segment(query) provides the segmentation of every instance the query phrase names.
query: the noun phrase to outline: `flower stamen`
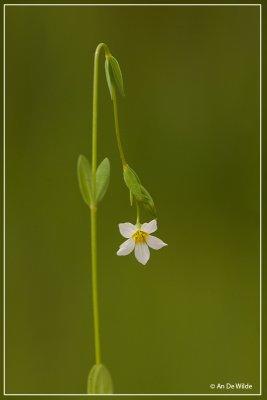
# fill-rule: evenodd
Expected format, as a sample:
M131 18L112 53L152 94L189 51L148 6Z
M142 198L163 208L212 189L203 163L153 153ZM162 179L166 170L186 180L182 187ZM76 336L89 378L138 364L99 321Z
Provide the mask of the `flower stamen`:
M143 231L139 230L133 234L132 237L136 244L137 243L145 243L146 241L147 236L148 238L148 233L147 233Z

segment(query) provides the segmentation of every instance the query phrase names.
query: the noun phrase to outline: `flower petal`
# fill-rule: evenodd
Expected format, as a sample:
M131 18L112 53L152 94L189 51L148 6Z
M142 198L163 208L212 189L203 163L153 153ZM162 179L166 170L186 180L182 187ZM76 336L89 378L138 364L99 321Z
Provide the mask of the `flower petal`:
M165 243L160 239L152 235L149 235L146 239L146 244L147 242L148 246L156 250L160 249L165 246L167 246L167 244Z
M124 256L129 254L133 251L135 244L134 240L131 238L121 244L119 250L117 251L117 255L120 256Z
M157 229L157 223L156 219L153 220L147 223L142 224L141 227L141 231L143 231L150 234L151 233L155 232Z
M136 226L132 224L127 222L128 223L120 223L119 225L119 229L122 236L126 238L130 238L136 231L137 230Z
M139 243L135 245L135 256L138 261L144 265L146 264L150 257L150 252L148 247L146 243Z

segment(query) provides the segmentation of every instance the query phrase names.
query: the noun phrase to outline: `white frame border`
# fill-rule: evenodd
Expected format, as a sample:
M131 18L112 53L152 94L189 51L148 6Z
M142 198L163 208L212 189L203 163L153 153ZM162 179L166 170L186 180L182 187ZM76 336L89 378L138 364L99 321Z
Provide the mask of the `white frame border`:
M202 3L202 4L187 3L180 4L176 3L158 4L134 4L130 3L124 4L119 3L107 4L102 3L100 4L95 3L89 4L50 4L46 3L24 4L16 4L4 3L3 8L3 395L6 396L262 396L262 4L258 3L244 4L246 3L224 4L215 3L211 4ZM260 296L260 371L259 381L260 385L260 393L207 393L199 394L195 393L189 394L185 393L169 394L114 394L110 395L104 394L95 394L91 395L84 393L73 393L69 394L61 393L51 394L53 393L42 394L38 393L34 394L30 393L6 393L5 388L5 367L6 363L5 348L5 93L6 95L5 86L5 11L6 7L24 7L35 7L40 6L55 7L111 7L115 6L125 7L129 6L136 7L148 6L157 7L174 7L178 6L183 7L203 7L224 6L233 7L237 6L256 7L260 7L260 164L259 168L260 176L260 198L259 202L260 210L260 252L259 256L260 270L260 284L259 288Z

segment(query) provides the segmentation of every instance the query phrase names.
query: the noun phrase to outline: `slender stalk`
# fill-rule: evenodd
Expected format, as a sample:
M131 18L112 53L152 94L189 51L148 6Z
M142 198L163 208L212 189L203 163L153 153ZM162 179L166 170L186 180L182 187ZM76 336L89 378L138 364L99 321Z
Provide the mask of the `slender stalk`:
M96 364L101 364L101 351L100 334L99 313L98 294L97 271L97 205L93 201L90 207L91 223L91 251L92 273L92 290L93 310L94 330L95 352L95 358ZM101 43L97 47L95 52L94 61L93 95L92 126L92 186L93 198L95 198L96 188L97 155L97 133L98 111L98 75L99 57L101 49L103 48L107 57L110 53L107 44ZM113 102L115 126L116 137L120 156L123 166L126 165L126 162L120 137L116 92L115 88L113 88Z
M92 277L92 285L93 307L94 328L95 350L95 358L96 364L101 364L101 350L100 339L99 316L98 295L97 272L97 211L96 207L91 207L91 243Z
M93 184L95 187L95 177L97 165L97 121L98 113L97 115L98 95L98 73L99 55L102 48L104 48L106 54L109 54L109 50L106 44L102 43L100 43L97 47L95 52L94 61L94 68L93 91L93 101L92 124L92 172Z
M90 208L91 220L91 251L92 273L92 292L93 308L94 330L95 352L95 358L96 364L101 364L101 349L100 338L99 315L98 295L97 272L97 207L95 203L92 203ZM104 48L105 52L109 53L108 47L104 43L100 43L97 47L95 52L94 61L93 95L92 127L92 184L93 198L95 197L96 187L97 154L97 116L98 94L98 73L99 55L102 48Z
M120 134L119 124L118 115L117 99L116 95L116 91L113 87L112 91L113 91L112 95L113 103L114 119L115 125L115 130L118 148L120 156L123 166L125 166L126 165L126 161L125 156L123 150Z
M140 224L140 210L138 202L136 202L136 208L137 214L136 225L139 226Z

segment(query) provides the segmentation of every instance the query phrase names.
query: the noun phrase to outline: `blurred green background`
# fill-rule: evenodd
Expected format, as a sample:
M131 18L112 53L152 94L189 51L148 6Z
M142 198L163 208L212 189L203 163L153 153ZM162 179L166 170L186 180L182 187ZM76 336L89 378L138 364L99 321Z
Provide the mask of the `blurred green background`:
M135 220L135 212L130 208L128 194L123 182L114 135L112 107L104 76L104 57L100 63L99 110L99 161L108 155L111 162L111 184L99 210L99 284L103 357L112 374L116 393L210 393L210 383L250 382L254 393L259 392L259 7L7 7L6 11L6 389L7 393L85 393L87 373L94 362L92 319L89 232L89 213L80 196L76 174L76 161L80 152L90 156L93 54L98 42L106 42L120 63L125 81L126 97L119 100L120 123L127 158L155 199L159 214L159 236L170 246L153 254L145 269L132 257L116 257L116 251L122 240L117 223Z

